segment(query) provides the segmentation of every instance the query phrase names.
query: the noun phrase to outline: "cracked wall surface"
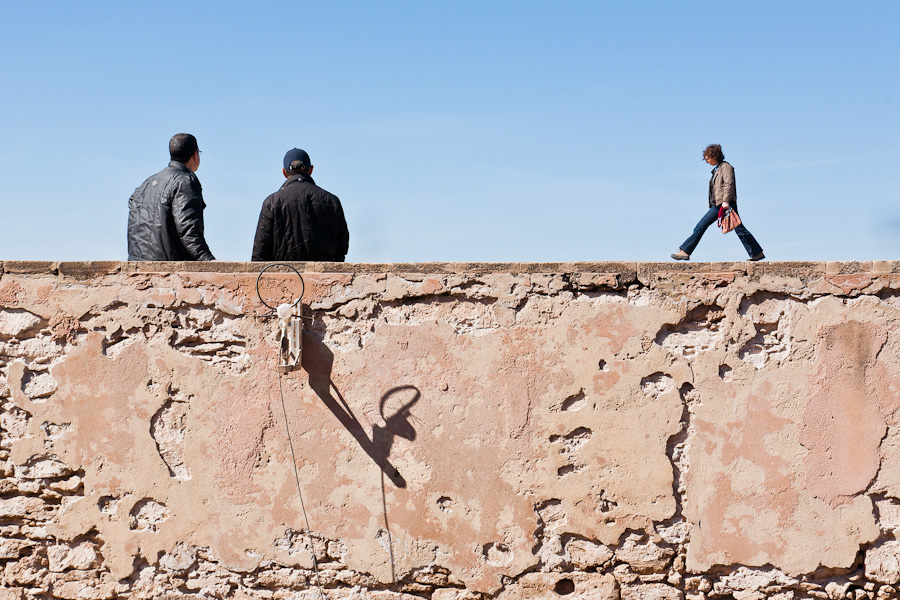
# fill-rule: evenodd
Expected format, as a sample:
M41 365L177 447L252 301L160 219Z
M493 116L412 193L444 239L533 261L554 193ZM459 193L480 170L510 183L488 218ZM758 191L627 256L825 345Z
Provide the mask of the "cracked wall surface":
M900 586L900 334L900 262L655 264L622 263L357 265L297 264L305 283L302 369L279 377L277 323L257 298L259 263L35 263L7 261L0 268L0 598L320 598L363 598L377 600L808 598L895 598ZM295 275L270 271L258 282L265 298L289 299L301 290Z

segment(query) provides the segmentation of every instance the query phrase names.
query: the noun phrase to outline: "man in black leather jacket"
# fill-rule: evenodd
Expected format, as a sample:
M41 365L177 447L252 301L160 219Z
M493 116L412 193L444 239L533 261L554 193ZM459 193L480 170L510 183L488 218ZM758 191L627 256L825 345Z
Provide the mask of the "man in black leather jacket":
M171 161L165 169L149 178L135 190L129 201L128 240L128 260L133 261L206 261L215 260L204 238L203 201L201 184L194 173L199 168L200 156L196 138L190 134L179 133L172 137L169 143Z
M320 261L343 262L348 251L349 233L339 198L317 186L311 177L313 166L306 151L294 148L286 153L282 172L287 180L278 191L270 195L264 200L254 241L252 261Z

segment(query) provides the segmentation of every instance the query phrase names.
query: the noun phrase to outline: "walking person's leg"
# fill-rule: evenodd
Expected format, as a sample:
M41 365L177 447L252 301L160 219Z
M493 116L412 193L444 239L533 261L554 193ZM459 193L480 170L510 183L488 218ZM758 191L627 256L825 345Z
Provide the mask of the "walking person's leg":
M750 259L755 261L765 258L762 248L754 237L742 223L734 229L750 258ZM733 208L738 215L739 215L736 204Z
M753 260L759 260L764 258L763 250L752 234L749 231L743 224L737 226L734 231L738 236L749 256Z
M708 227L717 221L719 208L720 207L714 206L707 211L695 227L692 233L679 248L680 252L672 255L675 259L686 260L691 255Z

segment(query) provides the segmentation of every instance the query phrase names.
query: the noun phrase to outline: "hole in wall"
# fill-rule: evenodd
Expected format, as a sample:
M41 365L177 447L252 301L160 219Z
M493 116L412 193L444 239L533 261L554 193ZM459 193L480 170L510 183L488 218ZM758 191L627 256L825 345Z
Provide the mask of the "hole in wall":
M135 504L130 513L131 520L130 529L140 531L157 531L159 524L169 519L170 512L167 506L149 498L144 498Z
M723 381L730 382L733 378L733 372L732 368L724 364L719 366L719 376Z
M669 375L661 372L657 372L649 376L642 378L640 385L642 391L647 398L656 399L661 395L670 392L674 387L674 379Z
M684 383L679 389L679 393L684 403L689 404L698 404L700 401L700 393L698 389L697 391L691 383Z
M170 476L179 480L190 480L192 475L184 463L184 456L185 436L189 406L188 402L177 400L171 396L178 395L180 391L172 389L171 384L166 391L170 396L152 418L151 423L150 433L156 444L158 453L168 469ZM262 466L261 459L258 457L256 467Z
M561 406L561 411L576 411L585 407L586 405L585 395L582 389L578 393L568 397L564 400Z
M498 542L492 542L492 543L485 545L482 550L488 564L492 566L505 566L511 563L513 559L513 556L509 548L505 544Z
M102 496L98 501L98 507L101 512L107 514L115 514L118 502L117 499L111 496Z
M572 579L566 578L558 580L554 587L554 592L559 595L567 595L572 594L575 590L575 585Z

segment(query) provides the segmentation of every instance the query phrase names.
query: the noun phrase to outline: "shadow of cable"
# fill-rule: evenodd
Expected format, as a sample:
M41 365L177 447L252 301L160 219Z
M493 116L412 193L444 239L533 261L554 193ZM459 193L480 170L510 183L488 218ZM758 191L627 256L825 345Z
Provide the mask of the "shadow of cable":
M391 580L396 582L396 571L392 537L387 512L385 476L398 488L405 488L408 483L388 459L394 440L398 437L412 441L416 439L416 431L412 423L411 408L422 398L419 389L411 385L396 386L387 391L381 398L379 404L379 414L384 424L373 424L371 440L331 378L334 356L328 347L312 333L304 331L302 365L308 374L310 387L378 466L381 471L381 490L384 524L391 570Z
M409 385L395 387L389 390L382 397L379 404L379 413L385 425L375 425L372 432L373 442L380 452L388 456L395 437L400 437L413 441L416 437L416 432L410 420L412 416L410 410L413 405L421 399L421 393L415 386ZM392 535L388 518L385 485L385 475L382 470L381 477L381 491L385 531L387 535L388 550L391 567L391 576L392 582L396 582L396 572L393 551ZM389 416L385 415L386 405L395 403L399 403L399 407Z

